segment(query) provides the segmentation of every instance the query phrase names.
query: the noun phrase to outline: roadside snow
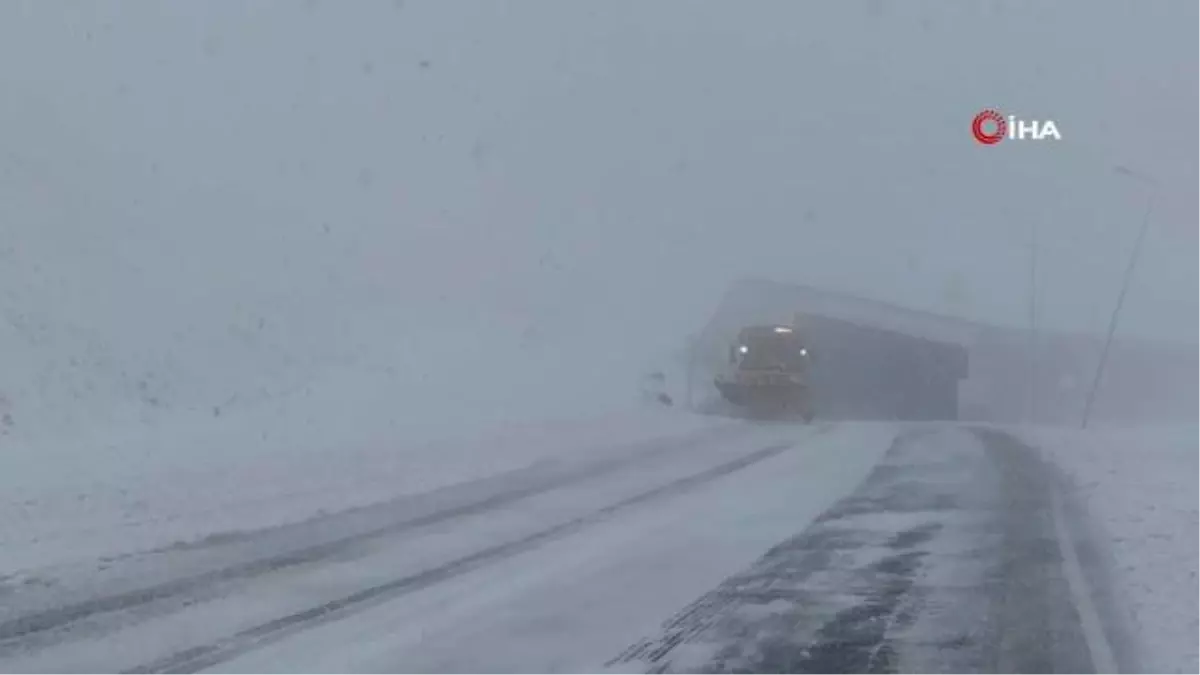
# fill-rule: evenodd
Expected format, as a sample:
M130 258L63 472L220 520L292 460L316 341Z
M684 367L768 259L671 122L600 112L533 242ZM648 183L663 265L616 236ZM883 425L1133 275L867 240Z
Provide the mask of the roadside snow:
M1109 541L1118 595L1135 638L1142 672L1196 672L1200 665L1200 651L1197 646L1200 587L1197 582L1200 517L1198 478L1200 474L1200 434L1196 426L1094 429L1085 432L1049 429L1023 429L1019 432L1029 443L1036 445L1069 476L1081 501Z
M581 459L598 452L621 449L622 444L690 433L732 422L706 419L669 409L619 409L580 418L522 423L488 423L458 429L396 429L387 414L368 424L369 415L339 413L321 401L315 405L271 407L214 420L181 418L168 425L137 426L51 446L15 446L0 455L0 579L15 573L163 547L226 532L252 530L301 521L319 514L362 506L493 475L546 461ZM304 422L325 410L322 425Z

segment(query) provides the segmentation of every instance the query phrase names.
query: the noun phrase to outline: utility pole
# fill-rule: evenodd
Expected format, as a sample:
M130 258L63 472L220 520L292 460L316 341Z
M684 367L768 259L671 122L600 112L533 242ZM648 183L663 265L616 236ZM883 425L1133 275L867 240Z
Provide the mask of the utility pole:
M1081 428L1086 430L1094 402L1108 358L1111 345L1119 319L1119 314L1122 308L1142 246L1150 221L1150 217L1153 205L1153 191L1148 196L1143 220L1126 268L1123 280L1109 324L1106 337L1092 385L1087 396L1082 419ZM1126 169L1118 168L1118 172L1136 177L1140 177Z
M698 344L698 339L695 335L688 339L688 347L686 371L686 407L689 412L695 412L695 407L693 397L693 384L695 363Z
M1031 224L1030 243L1028 303L1029 324L1028 369L1028 421L1031 425L1036 422L1037 412L1037 322L1037 271L1038 223L1035 217Z

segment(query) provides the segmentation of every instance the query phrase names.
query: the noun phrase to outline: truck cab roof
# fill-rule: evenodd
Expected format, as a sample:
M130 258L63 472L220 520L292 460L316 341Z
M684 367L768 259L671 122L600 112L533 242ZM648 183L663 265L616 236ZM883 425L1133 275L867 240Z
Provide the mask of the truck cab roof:
M792 327L781 325L759 325L757 326L749 326L740 330L738 336L739 340L750 340L758 338L799 338L799 336Z

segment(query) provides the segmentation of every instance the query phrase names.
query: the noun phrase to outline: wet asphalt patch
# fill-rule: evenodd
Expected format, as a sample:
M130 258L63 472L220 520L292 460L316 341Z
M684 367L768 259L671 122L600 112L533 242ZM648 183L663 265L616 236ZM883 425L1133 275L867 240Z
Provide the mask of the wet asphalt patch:
M745 571L734 575L667 621L659 633L635 644L607 664L622 671L719 673L1056 672L1092 672L1093 666L1065 577L1050 504L1058 484L1033 450L996 431L950 428L919 430L898 436L880 463L854 493L833 506L800 534L775 546Z

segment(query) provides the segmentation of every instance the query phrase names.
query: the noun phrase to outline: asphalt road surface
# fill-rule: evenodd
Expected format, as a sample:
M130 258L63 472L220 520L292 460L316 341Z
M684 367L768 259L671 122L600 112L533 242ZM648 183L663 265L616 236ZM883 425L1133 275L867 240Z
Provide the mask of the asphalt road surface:
M1106 626L1077 550L1054 478L1032 450L999 433L940 430L903 434L856 492L821 515L815 524L771 549L752 566L730 578L669 620L660 632L637 643L614 660L656 672L1111 672L1118 669Z
M1111 672L1127 668L1133 657L1103 593L1105 570L1099 568L1085 518L1035 451L998 431L949 426L747 424L703 436L639 444L581 462L539 465L482 481L271 530L230 536L111 561L94 574L0 597L0 670L8 672L598 672Z

